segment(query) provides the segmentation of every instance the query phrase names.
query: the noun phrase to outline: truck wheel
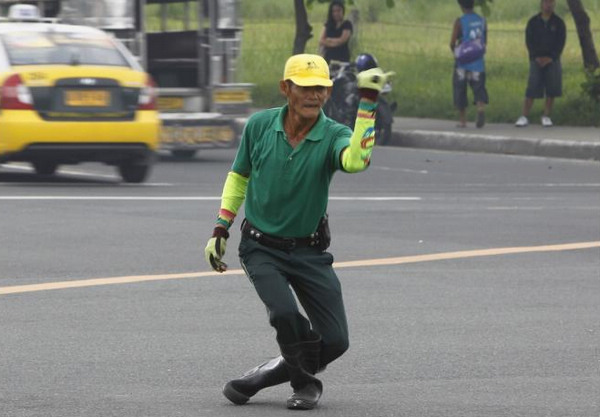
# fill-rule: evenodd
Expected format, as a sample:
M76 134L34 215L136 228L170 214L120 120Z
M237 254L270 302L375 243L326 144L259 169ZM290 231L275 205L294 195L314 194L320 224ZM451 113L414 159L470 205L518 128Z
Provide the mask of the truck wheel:
M134 161L129 161L121 164L118 168L120 174L123 180L128 183L140 183L144 181L147 177L150 171L151 166L145 162L141 164Z
M59 165L53 161L41 160L31 162L36 173L40 175L53 175L56 171Z
M176 150L171 150L171 154L176 158L183 159L192 159L195 155L197 151L195 150L175 149Z

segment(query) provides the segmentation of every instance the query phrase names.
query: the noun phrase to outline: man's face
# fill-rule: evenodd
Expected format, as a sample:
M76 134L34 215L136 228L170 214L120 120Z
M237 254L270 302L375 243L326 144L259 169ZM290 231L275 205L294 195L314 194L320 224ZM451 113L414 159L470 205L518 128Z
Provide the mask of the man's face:
M542 12L545 14L550 14L554 12L555 8L555 0L542 0L541 9L542 7Z
M280 89L287 98L290 113L295 114L305 119L315 119L320 115L320 110L329 96L332 87L316 86L304 87L296 85L290 81L281 81L280 85Z

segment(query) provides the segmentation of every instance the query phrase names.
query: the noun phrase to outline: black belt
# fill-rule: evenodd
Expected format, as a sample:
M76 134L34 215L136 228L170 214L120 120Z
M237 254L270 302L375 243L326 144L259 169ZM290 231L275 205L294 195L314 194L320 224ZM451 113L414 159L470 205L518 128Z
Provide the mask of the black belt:
M241 227L242 234L252 239L265 246L280 250L289 251L297 248L314 247L319 244L319 234L316 232L307 237L297 238L282 238L266 234L257 229L245 219L243 220Z

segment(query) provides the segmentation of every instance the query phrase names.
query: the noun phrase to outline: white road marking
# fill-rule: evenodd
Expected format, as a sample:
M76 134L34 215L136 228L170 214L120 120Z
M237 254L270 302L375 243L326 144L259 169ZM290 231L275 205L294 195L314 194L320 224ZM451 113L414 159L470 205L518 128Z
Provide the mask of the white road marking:
M7 163L3 164L0 164L0 167L4 169L11 169L20 170L33 171L33 169L30 165L21 163Z
M103 174L99 173L87 172L77 170L69 169L59 168L57 173L62 174L76 176L88 177L93 178L105 178L120 181L120 177L115 174Z
M495 210L499 211L518 210L530 211L549 210L566 210L570 211L581 210L596 211L600 212L600 206L529 206L531 207L523 206L522 207L516 206L492 206L484 208L487 210Z
M500 211L505 210L542 210L550 208L551 207L546 207L540 206L536 207L536 206L523 207L513 206L497 206L495 207L486 207L487 210L496 210Z
M90 177L96 177L107 178L117 180L121 178L114 174L109 174L93 173L65 168L59 168L56 173L79 176ZM7 168L24 171L32 172L35 170L31 166L23 164L7 164L2 166L3 168Z
M406 169L390 167L382 166L373 166L369 168L371 169L387 171L392 171L410 173L425 174L430 173L426 170L418 170Z
M423 199L421 197L411 196L386 196L374 197L376 196L371 197L359 196L361 197L355 196L330 196L328 200L339 201L399 201L419 201Z
M212 201L221 201L221 196L55 196L47 195L25 196L0 196L0 200L71 200L84 201L88 200L121 201ZM419 201L422 197L413 197L409 196L405 197L397 196L366 197L362 196L348 196L340 197L332 196L329 200L340 201Z
M567 187L600 187L600 183L465 183L461 186L470 187L546 187L550 188Z
M87 201L103 200L106 201L207 201L220 200L222 197L213 196L205 197L183 196L0 196L0 200L64 200Z
M29 182L25 183L29 186L52 187L59 187L63 188L70 187L82 187L82 183L53 182ZM143 188L158 187L171 187L175 185L172 183L154 183L147 182L143 183L119 183L114 185L120 187ZM86 183L85 186L88 187L103 186L107 184L103 183ZM14 185L16 182L0 182L0 186L3 185Z
M334 263L334 267L338 269L343 268L379 266L386 266L436 261L479 257L541 252L552 252L600 248L600 241L536 246L511 247L471 250L398 257L339 262ZM0 287L0 295L15 294L53 290L109 285L158 281L173 280L230 275L242 275L244 270L239 269L218 273L213 271L189 273L131 276L127 276L56 282Z
M121 180L120 176L113 174L106 174L76 170L65 168L58 168L57 173L66 175L93 178L103 178L117 181ZM32 172L34 171L33 167L26 164L16 163L12 163L8 164L0 164L0 167L5 168L23 171ZM168 183L144 183L138 184L122 183L121 186L144 187L171 186L174 184ZM42 184L46 185L48 183L33 183L36 184ZM7 184L5 183L0 183L1 184Z

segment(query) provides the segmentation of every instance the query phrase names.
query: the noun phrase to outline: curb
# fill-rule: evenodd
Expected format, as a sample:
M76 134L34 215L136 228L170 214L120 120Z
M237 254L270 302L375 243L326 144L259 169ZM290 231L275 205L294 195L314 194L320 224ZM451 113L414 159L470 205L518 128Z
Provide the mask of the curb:
M505 154L588 160L600 161L600 143L592 142L549 139L518 138L503 136L432 131L422 130L408 130L406 131L393 131L389 146L436 149L440 150Z

